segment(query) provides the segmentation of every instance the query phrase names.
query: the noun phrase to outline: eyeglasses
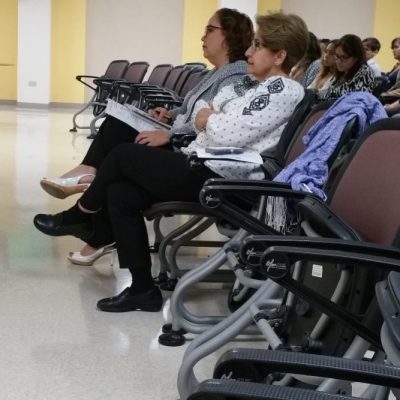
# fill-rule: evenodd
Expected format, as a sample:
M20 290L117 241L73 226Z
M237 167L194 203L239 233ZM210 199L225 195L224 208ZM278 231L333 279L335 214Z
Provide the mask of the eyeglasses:
M257 39L253 39L250 46L253 52L255 52L262 48L263 47L265 47L263 43L259 40Z
M344 62L348 60L353 57L346 55L339 55L335 53L335 55L334 53L335 60L339 61Z
M204 34L206 36L214 31L219 29L221 30L224 28L217 26L212 25L208 25L205 27Z

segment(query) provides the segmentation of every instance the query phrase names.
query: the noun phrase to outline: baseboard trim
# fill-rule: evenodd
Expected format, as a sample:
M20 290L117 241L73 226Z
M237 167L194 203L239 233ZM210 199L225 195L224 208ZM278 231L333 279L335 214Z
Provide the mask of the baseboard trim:
M83 107L85 103L72 103L54 102L50 102L49 105L52 108L64 108L79 109Z
M40 103L20 102L16 102L16 106L19 107L23 108L40 109L48 109L49 107L49 105L48 104Z
M6 100L0 99L0 104L7 105L15 105L17 104L16 100Z
M20 102L13 100L0 99L0 105L12 105L20 107L33 108L39 108L43 109L52 108L63 108L78 109L82 108L85 104L86 103L73 103L55 102L51 102L47 104L43 103Z

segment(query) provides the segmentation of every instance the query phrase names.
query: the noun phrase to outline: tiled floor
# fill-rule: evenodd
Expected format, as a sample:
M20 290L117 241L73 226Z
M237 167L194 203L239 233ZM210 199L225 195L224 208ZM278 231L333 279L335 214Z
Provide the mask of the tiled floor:
M97 311L95 306L98 299L117 293L127 284L129 277L126 272L110 266L110 258L106 256L93 267L79 267L71 265L66 259L67 252L80 248L81 242L72 237L52 238L39 233L32 224L32 217L39 212L56 212L71 206L77 197L60 200L52 198L39 187L39 179L44 176L57 176L80 161L89 144L85 134L72 134L68 131L71 126L72 110L47 110L19 108L1 105L0 110L0 131L1 135L0 160L1 203L0 224L0 341L1 345L0 358L0 400L39 400L56 399L60 400L147 399L177 399L176 378L184 348L168 348L160 346L157 340L161 327L168 315L168 300L163 313L140 313L110 314ZM211 370L205 366L203 378L210 377ZM189 252L188 256L194 262L198 256Z
M72 237L52 238L41 234L33 227L32 218L37 212L57 212L71 206L77 199L57 200L46 194L38 185L42 176L56 176L80 162L89 144L85 133L70 134L72 110L44 110L1 105L0 110L0 132L1 136L0 159L1 208L0 219L0 355L0 400L104 400L109 399L128 400L173 400L178 398L176 380L183 353L187 346L172 348L160 346L157 340L162 325L168 318L168 293L164 293L166 300L163 312L111 314L98 311L95 306L98 299L117 293L129 283L129 275L116 264L110 267L110 257L104 257L93 267L72 266L65 258L69 251L79 249L81 242ZM202 289L201 294L207 301L195 306L201 312L209 311L217 305L218 311L225 311L225 294L222 288L206 290ZM197 377L203 379L210 377L217 355L213 355L200 363L196 369ZM186 250L186 259L193 264L206 254L192 251Z

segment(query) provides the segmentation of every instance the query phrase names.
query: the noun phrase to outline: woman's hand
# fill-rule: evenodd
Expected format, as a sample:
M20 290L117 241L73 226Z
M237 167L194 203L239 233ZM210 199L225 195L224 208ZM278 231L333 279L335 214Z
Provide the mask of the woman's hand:
M211 108L201 108L203 109L199 110L195 118L195 122L194 122L196 129L200 131L204 129L206 126L209 116L213 114L214 114L218 113Z
M168 122L171 120L171 116L168 110L162 107L155 107L157 108L148 110L148 114L152 117L163 122Z
M391 113L392 114L397 111L399 111L400 113L400 103L399 101L395 101L395 102L389 104L385 104L384 107L386 111Z
M163 130L156 130L154 131L143 131L139 133L136 137L134 142L138 144L141 144L146 145L152 147L159 147L168 144L170 140L170 136L168 132Z

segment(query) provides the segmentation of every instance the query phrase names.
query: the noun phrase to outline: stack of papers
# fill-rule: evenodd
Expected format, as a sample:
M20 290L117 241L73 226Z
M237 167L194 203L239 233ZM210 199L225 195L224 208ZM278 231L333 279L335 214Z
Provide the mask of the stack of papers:
M170 126L164 123L153 118L145 112L131 105L123 105L109 98L105 112L109 115L114 117L120 120L140 132L147 130L169 130Z

